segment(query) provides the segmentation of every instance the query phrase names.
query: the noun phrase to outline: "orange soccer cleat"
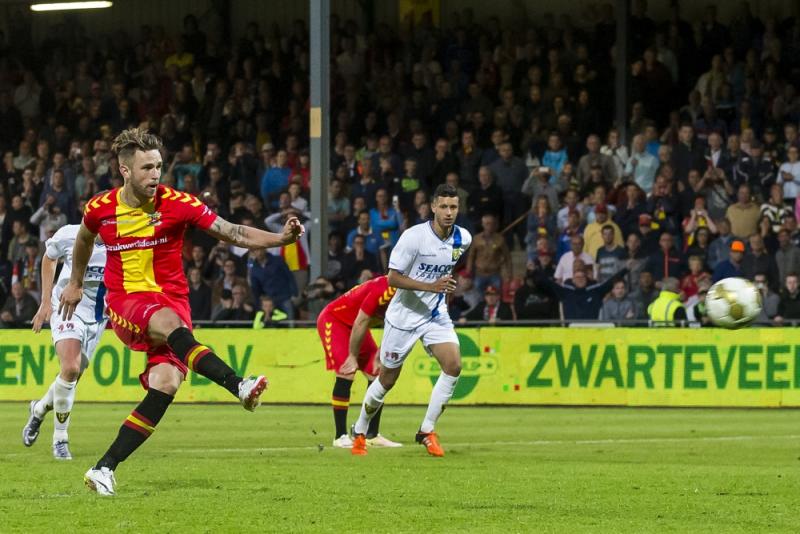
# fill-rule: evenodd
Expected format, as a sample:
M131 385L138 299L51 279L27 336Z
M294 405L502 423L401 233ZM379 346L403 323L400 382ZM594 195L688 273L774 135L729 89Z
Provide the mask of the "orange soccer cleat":
M363 434L355 434L353 438L353 444L351 450L351 455L367 455L367 451L366 436Z
M444 451L439 442L437 434L433 432L428 433L418 432L415 439L417 443L425 445L427 451L431 456L440 457L444 457Z

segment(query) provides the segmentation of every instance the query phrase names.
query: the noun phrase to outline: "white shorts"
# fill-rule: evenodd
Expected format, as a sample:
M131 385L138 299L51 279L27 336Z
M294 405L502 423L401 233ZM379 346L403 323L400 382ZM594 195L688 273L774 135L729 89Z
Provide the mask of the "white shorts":
M75 315L68 321L63 321L59 313L55 312L51 315L50 323L52 339L55 346L60 341L66 339L76 339L81 343L82 363L82 368L89 362L99 342L103 332L106 326L107 320L93 323L84 323L82 319Z
M405 330L394 327L387 322L385 324L380 353L382 366L393 369L401 367L417 340L421 339L426 351L431 354L429 347L436 344L445 343L454 343L458 345L459 341L454 329L452 322L449 318L441 316L411 330Z

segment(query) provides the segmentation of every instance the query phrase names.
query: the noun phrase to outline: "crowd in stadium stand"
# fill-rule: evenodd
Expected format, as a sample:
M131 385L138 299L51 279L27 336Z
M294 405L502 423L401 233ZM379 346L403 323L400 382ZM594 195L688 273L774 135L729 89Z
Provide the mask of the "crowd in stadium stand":
M388 256L403 229L431 218L430 193L441 182L458 187L462 210L457 223L475 233L474 243L457 275L459 286L450 304L453 319L500 322L512 319L644 319L665 278L679 280L681 297L691 311L716 279L738 275L756 281L764 297L762 320L777 323L800 318L800 229L800 137L800 18L757 18L743 3L732 20L720 21L712 4L696 22L683 19L676 2L667 20L651 20L642 1L634 2L631 23L628 144L613 125L615 21L611 4L598 5L591 25L578 27L569 17L547 14L508 30L495 17L477 23L470 10L451 14L442 31L426 24L400 30L379 23L369 34L355 22L331 17L331 173L327 206L331 232L277 250L250 252L216 242L199 231L187 238L185 262L195 320L252 320L259 310L263 327L289 319L312 319L336 295L386 269ZM163 183L196 195L228 220L275 230L290 213L309 218L309 191L321 178L310 174L308 145L309 73L308 32L304 22L266 28L253 21L231 45L201 31L192 15L185 17L182 31L170 35L161 27L142 27L138 34L89 39L79 26L51 34L35 50L0 41L0 223L0 324L24 326L36 310L42 243L61 225L79 222L84 203L96 193L123 184L109 143L122 128L144 124L165 140ZM328 267L323 277L309 281L309 240L328 239Z

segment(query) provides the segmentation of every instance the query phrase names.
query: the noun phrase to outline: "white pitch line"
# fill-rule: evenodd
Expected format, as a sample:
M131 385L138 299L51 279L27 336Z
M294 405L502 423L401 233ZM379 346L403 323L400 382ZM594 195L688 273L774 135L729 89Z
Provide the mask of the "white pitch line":
M625 438L582 440L549 440L515 441L478 442L462 443L443 443L449 448L458 447L473 448L485 446L498 447L565 445L631 444L687 442L713 442L770 440L775 439L785 440L800 439L800 435L763 435L757 436L745 435L737 436L719 436L675 438ZM280 452L310 450L318 450L320 446L300 446L296 447L231 448L201 449L169 449L170 453L191 454L197 454L202 452L215 453L258 452ZM325 448L333 448L326 445Z
M494 447L544 446L557 445L599 445L669 443L713 442L754 441L767 440L789 440L800 439L800 435L759 435L717 436L646 438L618 438L579 440L546 440L475 442L463 443L443 443L449 448L461 447L465 448ZM279 447L233 448L205 448L183 449L169 449L165 451L159 451L158 454L189 454L196 455L200 453L220 454L229 453L280 452L319 450L319 445L313 446ZM29 453L2 453L0 457L6 457L27 456ZM324 444L324 448L334 449Z

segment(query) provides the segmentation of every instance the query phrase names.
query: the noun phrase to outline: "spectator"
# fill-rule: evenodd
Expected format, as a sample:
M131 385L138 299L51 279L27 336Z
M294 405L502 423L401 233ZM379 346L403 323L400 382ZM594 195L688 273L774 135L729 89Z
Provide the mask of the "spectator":
M605 300L600 311L599 319L603 321L628 321L636 318L636 307L633 301L627 295L627 288L624 280L618 279L614 282L612 290L611 297Z
M188 297L192 320L208 320L211 318L212 304L212 289L203 281L201 270L194 266L188 268L189 293Z
M347 287L351 287L357 284L359 278L365 270L371 273L376 273L381 272L380 266L376 257L366 250L365 239L363 235L356 235L353 240L351 250L344 256L342 268L342 275L346 282Z
M655 281L652 273L646 270L642 270L639 275L638 286L630 295L631 300L636 304L636 313L637 319L645 319L649 317L647 311L650 304L655 300L658 295L658 290L655 285Z
M448 308L451 318L456 321L467 314L479 305L483 301L483 296L475 287L472 278L462 269L456 273L456 277L457 285L448 304Z
M336 231L340 230L342 224L350 214L350 200L344 194L344 190L342 181L334 178L330 183L328 194L327 212L331 231Z
M528 257L531 258L536 248L539 237L544 237L548 240L549 248L553 243L558 233L556 218L551 211L549 201L545 196L537 198L528 215L527 222L527 232L526 241L528 253Z
M604 227L611 226L614 238L612 243L616 246L622 246L624 242L620 228L612 221L608 218L608 208L606 204L597 204L594 209L595 215L595 221L587 225L584 231L585 252L592 257L596 257L598 249L605 243L602 234Z
M0 312L0 325L4 328L24 328L28 326L36 313L38 308L38 304L34 298L27 292L20 282L14 282L11 286L11 293L7 298Z
M393 207L389 205L388 193L386 189L381 188L377 190L375 197L376 205L370 211L370 223L373 230L378 232L382 239L393 247L396 243L399 236L399 231L402 221L401 216L398 210L398 204Z
M15 220L12 224L13 237L10 241L6 258L13 263L23 260L26 254L25 249L27 243L32 242L39 244L37 239L28 232L28 225L24 222L20 220Z
M581 157L578 163L577 172L578 179L582 184L587 182L590 169L594 166L599 167L604 181L611 183L616 183L618 178L617 170L611 157L600 152L601 146L599 136L592 134L587 137L586 145L587 153Z
M559 303L550 292L545 290L536 283L536 274L529 270L526 274L524 284L514 292L514 309L516 320L546 320L558 318L558 311ZM549 278L545 273L545 277Z
M272 207L277 206L277 194L288 187L291 170L288 164L288 156L286 150L278 150L276 157L275 165L267 169L263 174L261 180L260 195L265 205Z
M702 172L705 166L705 160L702 148L696 141L694 137L694 130L692 126L684 123L680 128L678 134L678 143L673 150L673 158L672 163L675 170L675 176L677 180L685 182L688 177L689 171L693 169Z
M616 176L620 177L624 175L624 171L629 157L628 151L626 146L619 143L619 131L612 127L608 134L606 144L601 147L601 153L611 158L616 170Z
M557 265L554 277L556 282L560 284L568 280L572 279L574 266L576 260L581 260L587 266L593 266L594 262L593 258L588 253L584 251L584 238L579 235L573 235L570 239L570 251L562 255Z
M476 145L475 132L471 130L466 130L462 133L460 146L455 150L455 154L458 161L460 178L465 187L470 191L477 188L478 180L478 171L481 164L482 156L482 150Z
M684 304L687 316L687 320L700 326L711 326L711 321L707 314L705 301L708 291L712 285L710 279L703 279L698 282L698 290L697 294L687 299Z
M700 285L705 280L711 280L711 274L704 270L704 265L701 256L691 255L688 260L688 273L680 280L680 291L685 301L698 294Z
M776 325L781 326L788 320L796 320L800 319L800 290L798 286L798 274L791 273L785 278L784 287L781 293L780 300L778 306L777 314L773 319Z
M31 224L39 227L39 240L43 242L50 238L57 230L68 223L66 215L62 212L53 195L48 195L45 203L36 210L29 220Z
M308 312L308 320L312 321L316 321L319 315L325 307L333 298L336 293L334 286L330 281L323 277L318 277L313 283L308 285L303 292L303 296L305 301ZM276 310L272 312L273 320L281 320L279 311L276 316ZM263 307L265 296L262 296L262 309L265 313L265 321L267 316L267 310Z
M237 275L237 264L233 258L229 258L223 261L223 265L221 271L221 277L214 282L212 286L212 302L216 303L220 300L222 292L224 289L232 290L235 285L242 285L248 288L246 279L244 277Z
M481 220L483 231L475 235L467 257L467 269L473 274L475 287L479 292L484 293L488 286L501 287L503 283L509 281L512 275L510 253L502 236L497 232L498 228L497 219L492 214L486 214Z
M628 270L624 269L602 284L588 285L589 280L584 270L576 270L572 276L571 283L560 285L544 278L537 278L536 283L541 284L555 294L563 306L563 316L565 320L596 320L603 304L603 298L611 289L618 278L625 276Z
M783 188L777 184L773 184L770 188L769 200L761 205L760 212L762 217L767 217L771 223L773 232L778 233L782 227L784 216L791 211L786 205L783 196Z
M745 246L743 242L739 240L735 240L731 242L729 256L727 260L720 261L714 269L712 280L715 283L723 279L730 277L743 277L742 264L745 254Z
M549 181L549 175L546 167L539 167L533 169L530 175L526 180L521 189L523 194L532 197L534 204L539 197L543 197L547 198L550 207L553 208L559 205L559 189ZM573 191L575 199L577 197L577 193Z
M672 326L676 324L675 321L683 321L687 320L686 309L680 300L678 280L672 277L668 277L663 280L661 291L658 296L648 307L648 315L651 322L656 326Z
M729 220L726 218L719 221L717 226L719 233L718 237L709 245L707 263L713 270L723 261L728 259L730 254L731 244L735 240L735 236L731 232L731 225Z
M490 285L486 287L484 294L484 300L468 313L463 316L461 321L484 321L491 325L504 321L508 321L513 319L512 311L509 305L501 301L499 291L497 287Z
M248 263L250 284L254 301L260 302L260 297L265 294L271 297L276 306L287 314L290 319L294 318L294 305L293 298L299 296L295 279L282 257L268 253L263 249L256 249L251 252L251 258Z
M602 232L603 246L598 249L594 269L594 278L599 283L604 282L616 274L626 263L626 249L622 246L615 244L614 228L608 224L602 227Z
M547 145L547 149L544 153L541 160L543 166L548 167L551 177L558 177L561 173L563 167L569 160L567 150L563 145L561 136L555 132L548 135Z
M791 273L796 273L800 272L800 249L792 243L789 231L785 228L781 228L777 235L779 245L779 249L775 254L775 259L778 269L779 280L785 280L787 275Z
M786 152L787 160L779 167L776 184L783 186L783 195L787 204L794 206L797 198L800 187L800 149L796 146L790 146Z
M780 285L779 272L775 259L766 249L763 238L758 234L754 234L749 237L750 253L745 256L741 264L741 270L744 277L750 280L754 280L756 273L762 273L766 274L768 284L772 287L777 289Z
M631 155L626 164L624 171L625 177L634 181L648 196L652 191L656 174L658 167L658 160L651 154L646 151L644 135L635 135L633 139Z
M749 185L742 185L738 187L737 196L737 202L729 207L726 213L726 218L731 222L731 232L736 238L745 239L757 231L757 224L760 217L760 209L752 200L751 191Z
M656 281L660 281L668 277L672 277L678 279L684 274L685 267L682 255L674 246L674 240L673 235L667 232L663 232L659 238L659 249L651 255L645 268L652 273Z
M283 327L282 321L287 320L288 316L285 312L275 307L273 299L267 295L262 295L260 299L260 306L259 311L255 313L253 324L253 328L257 329Z
M358 226L347 235L346 245L348 250L352 250L354 238L358 235L363 236L366 250L377 257L380 255L382 248L386 245L381 235L374 232L370 224L371 220L369 212L363 211L358 214Z
M252 320L254 316L253 306L249 303L247 298L248 288L242 284L237 284L230 290L224 290L222 295L221 302L214 315L214 321L245 321Z
M484 215L489 214L493 215L499 220L502 218L504 210L503 193L499 186L494 183L494 178L489 168L485 166L481 166L478 172L479 187L469 195L469 215L473 225L477 226Z
M764 273L757 273L754 278L754 284L761 295L761 310L758 317L755 322L759 324L771 324L778 313L781 297L770 288L767 277Z

